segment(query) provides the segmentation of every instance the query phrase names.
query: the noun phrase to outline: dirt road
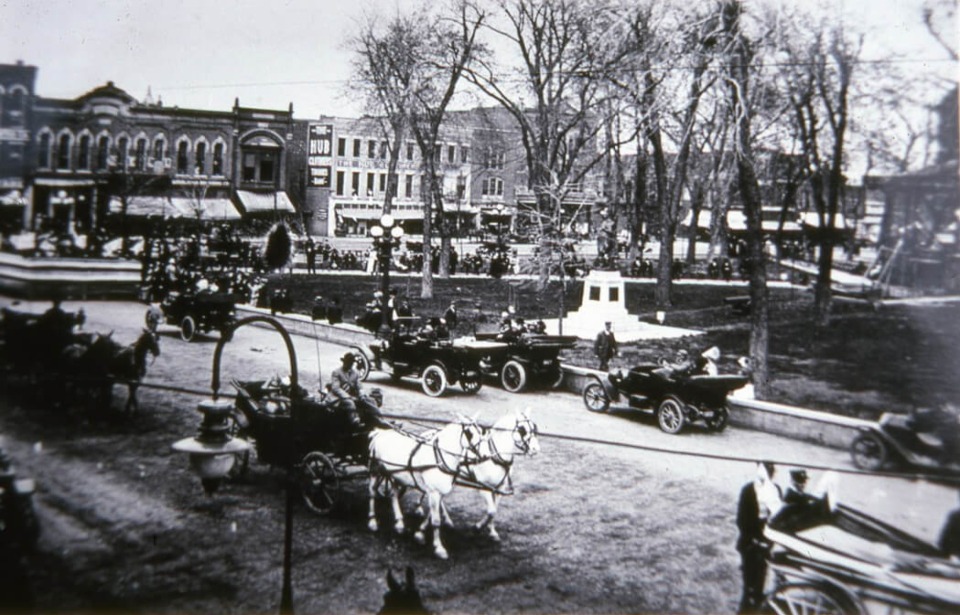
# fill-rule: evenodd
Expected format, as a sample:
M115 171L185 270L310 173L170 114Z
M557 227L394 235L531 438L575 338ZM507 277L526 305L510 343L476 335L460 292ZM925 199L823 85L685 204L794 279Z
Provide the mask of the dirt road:
M730 429L717 435L693 430L678 436L663 435L649 419L621 413L590 414L575 395L559 392L513 395L489 386L473 398L454 389L442 399L426 398L413 380L394 386L385 375L374 373L368 384L384 388L386 409L414 427L417 417L449 418L456 412L477 414L484 424L515 408L530 407L541 430L541 455L515 463L515 495L504 500L498 517L499 545L467 528L481 513L479 495L467 489L455 491L447 502L459 528L443 534L452 559L442 563L409 537L366 531L365 484L354 484L330 517L319 517L300 505L295 511L294 598L298 612L373 612L380 607L386 568L416 567L426 602L435 612L609 613L614 612L734 612L739 595L739 560L733 547L735 499L741 484L753 477L753 464L571 441L556 436L578 436L692 453L774 460L789 464L850 468L847 454L757 432ZM140 414L123 419L116 410L99 413L40 407L5 390L0 425L4 446L16 460L21 473L36 478L41 489L36 500L44 529L39 552L31 561L38 604L43 611L119 609L126 611L227 612L273 612L279 604L283 529L283 474L255 462L247 479L226 485L216 496L205 498L184 457L170 451L171 442L194 433L199 422L196 395L145 388L140 391ZM955 504L955 493L924 483L846 475L841 478L841 498L932 541L947 510ZM171 327L161 339L162 354L149 369L146 382L209 391L213 342L183 343ZM276 333L246 326L225 349L222 380L264 377L288 372L286 353ZM86 303L87 329L114 330L115 338L130 343L142 324L143 306L130 303ZM325 380L345 348L296 337L301 384L315 389L319 369ZM118 386L115 409L125 400Z

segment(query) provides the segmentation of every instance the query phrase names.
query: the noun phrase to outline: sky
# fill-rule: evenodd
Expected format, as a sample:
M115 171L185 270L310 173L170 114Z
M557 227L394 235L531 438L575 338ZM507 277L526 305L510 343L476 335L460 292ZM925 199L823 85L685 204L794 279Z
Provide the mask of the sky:
M413 4L413 0L0 0L0 64L21 61L38 67L37 95L56 98L74 98L109 81L142 101L149 88L154 97L160 96L166 106L229 111L237 97L243 106L285 110L292 101L296 118L309 119L324 115L356 116L364 112L358 100L345 90L352 66L345 39L365 13L388 14ZM864 19L877 35L868 43L867 54L886 48L907 55L922 70L929 68L956 79L957 65L941 62L946 56L925 30L920 17L921 0L833 0L855 19Z

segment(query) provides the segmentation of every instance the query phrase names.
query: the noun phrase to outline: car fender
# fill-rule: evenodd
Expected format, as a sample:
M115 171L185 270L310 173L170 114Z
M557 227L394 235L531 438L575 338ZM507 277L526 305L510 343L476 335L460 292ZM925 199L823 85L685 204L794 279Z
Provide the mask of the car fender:
M370 348L365 347L356 345L350 347L350 352L364 356L368 361L374 361L376 358L376 353Z
M595 375L591 377L597 382L600 383L607 395L611 401L616 401L620 399L620 390L612 383L611 383L608 377L601 377Z

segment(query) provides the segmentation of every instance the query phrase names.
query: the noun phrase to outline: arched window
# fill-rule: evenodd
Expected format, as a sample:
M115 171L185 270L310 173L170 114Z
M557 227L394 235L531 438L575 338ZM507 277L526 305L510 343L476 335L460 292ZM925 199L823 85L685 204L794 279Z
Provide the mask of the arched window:
M196 144L195 153L195 165L197 174L202 175L206 175L206 142L201 141Z
M223 169L224 147L223 143L216 143L214 147L213 156L213 166L212 173L216 176L223 176Z
M50 167L50 159L51 137L52 136L48 133L41 134L38 146L38 168L44 169Z
M91 137L90 135L83 135L80 139L77 166L78 170L90 170L90 159Z
M23 110L23 90L19 89L14 89L11 93L9 106L9 110L18 112Z
M177 149L177 173L182 174L188 173L188 152L187 148L188 146L187 141L179 141Z
M69 169L70 167L71 139L69 134L62 134L58 140L57 155L57 169L64 170Z
M110 141L107 136L101 136L98 141L96 164L96 170L102 171L107 169L109 158L109 147Z
M129 142L128 138L123 137L118 140L117 151L118 149L118 164L121 169L125 170L128 164Z
M153 159L162 163L164 158L164 141L162 138L158 138L154 141L153 148Z
M135 156L135 168L140 171L146 170L147 139L141 138L136 141Z

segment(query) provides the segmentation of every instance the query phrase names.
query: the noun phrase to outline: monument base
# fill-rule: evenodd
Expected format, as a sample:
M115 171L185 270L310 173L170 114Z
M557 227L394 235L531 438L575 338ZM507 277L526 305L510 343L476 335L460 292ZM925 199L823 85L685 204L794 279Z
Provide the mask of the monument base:
M658 325L639 321L637 316L629 313L625 306L625 282L618 271L592 270L584 281L584 289L580 308L562 320L558 319L545 320L548 332L576 336L582 339L593 339L604 327L605 321L610 321L615 335L619 342L629 342L647 339L673 338L702 334L703 331Z

